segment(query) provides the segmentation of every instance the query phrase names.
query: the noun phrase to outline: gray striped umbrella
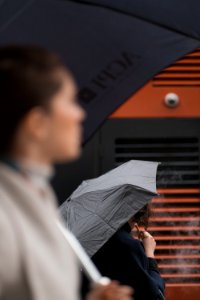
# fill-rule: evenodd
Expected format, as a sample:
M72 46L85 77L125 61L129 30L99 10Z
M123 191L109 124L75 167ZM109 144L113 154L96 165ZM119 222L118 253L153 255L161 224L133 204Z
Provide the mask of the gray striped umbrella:
M62 205L60 209L61 214L67 226L74 234L78 239L89 255L89 256L93 256L113 234L147 203L152 197L156 195L156 174L158 163L154 162L140 161L132 160L94 179L83 181L82 183Z

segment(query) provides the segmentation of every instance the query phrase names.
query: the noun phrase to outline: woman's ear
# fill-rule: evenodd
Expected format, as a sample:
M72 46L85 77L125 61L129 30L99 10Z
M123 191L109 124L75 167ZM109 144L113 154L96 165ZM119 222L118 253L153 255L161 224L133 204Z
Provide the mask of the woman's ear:
M23 121L23 124L22 124L25 131L29 136L30 137L39 141L43 141L46 137L48 132L48 128L49 122L48 114L44 109L37 107L38 108L33 108L26 116Z

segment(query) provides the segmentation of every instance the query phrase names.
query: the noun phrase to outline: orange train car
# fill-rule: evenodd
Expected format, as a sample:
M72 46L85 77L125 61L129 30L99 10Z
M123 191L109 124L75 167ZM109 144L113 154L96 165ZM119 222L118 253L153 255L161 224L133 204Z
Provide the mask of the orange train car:
M83 179L93 178L130 159L157 161L161 162L158 170L157 185L160 197L153 199L154 212L151 220L149 230L155 237L157 241L156 255L162 275L166 282L166 300L178 300L199 299L200 291L200 49L197 50L179 60L156 76L114 112L97 132L93 138L85 145L82 158L77 162L67 166L58 166L58 174L53 184L62 203Z
M158 160L162 163L158 173L158 190L161 195L153 200L153 214L149 229L155 237L157 244L156 256L159 263L161 273L166 282L166 300L178 300L199 299L200 291L200 49L184 57L163 71L155 77L109 117L111 121L123 122L129 120L138 120L131 125L141 126L140 132L146 131L139 135L134 133L134 128L130 134L124 133L115 140L117 164L127 158L154 160ZM127 132L132 129L126 128Z

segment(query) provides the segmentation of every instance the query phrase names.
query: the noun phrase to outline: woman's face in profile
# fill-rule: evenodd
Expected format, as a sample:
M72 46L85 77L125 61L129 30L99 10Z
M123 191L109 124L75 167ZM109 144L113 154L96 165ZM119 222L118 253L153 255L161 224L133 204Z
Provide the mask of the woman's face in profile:
M83 110L76 101L77 89L74 80L67 74L63 74L63 83L61 88L55 96L51 99L50 108L46 115L48 122L46 122L47 130L46 140L45 138L46 151L51 158L51 162L63 162L63 161L76 159L80 155L81 151L82 133L82 122L85 118L85 114Z

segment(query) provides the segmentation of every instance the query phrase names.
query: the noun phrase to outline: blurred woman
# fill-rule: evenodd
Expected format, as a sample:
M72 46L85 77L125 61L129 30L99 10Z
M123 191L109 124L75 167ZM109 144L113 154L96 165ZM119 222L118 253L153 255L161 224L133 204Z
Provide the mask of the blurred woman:
M70 247L55 225L58 218L56 200L48 182L53 173L52 163L70 161L77 158L81 152L81 135L82 131L81 124L84 118L84 112L78 105L76 101L77 88L71 75L57 56L40 47L16 46L0 47L0 136L1 140L0 149L0 235L1 239L0 248L0 299L11 300L75 300L79 299L78 265L75 256ZM117 283L113 283L107 287L96 287L88 296L88 300L118 299L127 300L131 299L131 290L125 287L120 287Z

